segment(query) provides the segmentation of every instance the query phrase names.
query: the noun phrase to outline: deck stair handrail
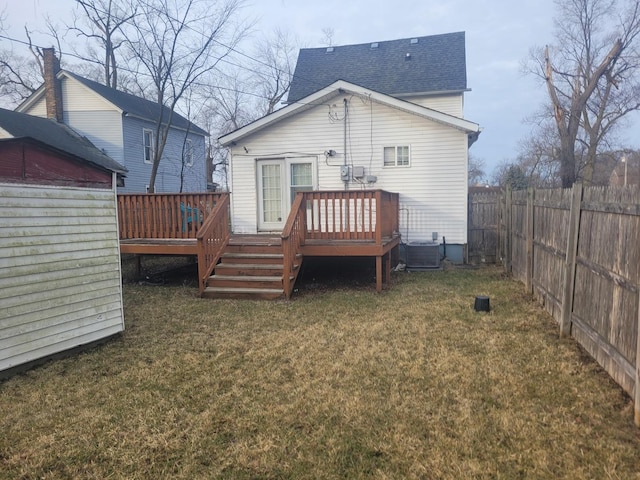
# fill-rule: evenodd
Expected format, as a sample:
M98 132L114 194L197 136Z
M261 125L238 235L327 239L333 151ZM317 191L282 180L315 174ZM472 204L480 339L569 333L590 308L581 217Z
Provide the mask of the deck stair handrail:
M230 224L229 195L224 195L204 222L199 229L196 236L197 241L198 259L198 275L200 296L204 293L207 283L209 277L215 268L230 238Z
M196 234L205 220L223 198L228 197L228 193L208 193L186 194L168 193L138 194L118 193L118 216L120 236L120 240L139 239L175 239L196 238Z
M306 227L306 201L303 193L299 192L296 196L286 223L281 236L281 240L283 252L283 289L286 299L290 298L297 275L300 270L300 248L304 243Z

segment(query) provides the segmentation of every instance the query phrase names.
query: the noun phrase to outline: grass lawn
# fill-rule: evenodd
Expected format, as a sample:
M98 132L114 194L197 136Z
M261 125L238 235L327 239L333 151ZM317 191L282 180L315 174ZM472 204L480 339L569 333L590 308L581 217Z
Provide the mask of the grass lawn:
M75 357L56 361L0 383L0 478L164 479L358 478L493 479L627 479L640 478L640 431L633 424L633 403L572 340L559 340L555 323L524 294L522 285L505 278L498 269L488 269L395 274L392 289L376 295L372 283L302 287L290 302L215 301L198 299L195 287L125 285L126 333L110 343ZM490 314L473 312L475 295L490 295L493 310Z

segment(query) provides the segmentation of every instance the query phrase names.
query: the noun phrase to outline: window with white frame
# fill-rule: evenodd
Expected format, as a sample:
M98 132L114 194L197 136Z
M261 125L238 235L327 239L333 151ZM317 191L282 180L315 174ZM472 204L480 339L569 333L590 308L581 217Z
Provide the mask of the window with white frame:
M292 204L295 199L295 197L298 192L307 191L313 191L313 165L309 161L304 163L290 163L290 200Z
M143 129L143 158L145 163L151 164L153 161L153 131L149 129Z
M186 139L184 147L183 158L187 166L192 166L193 164L193 143L191 139Z
M383 152L383 161L385 167L404 166L410 166L410 150L409 146L391 146L389 147L384 147Z

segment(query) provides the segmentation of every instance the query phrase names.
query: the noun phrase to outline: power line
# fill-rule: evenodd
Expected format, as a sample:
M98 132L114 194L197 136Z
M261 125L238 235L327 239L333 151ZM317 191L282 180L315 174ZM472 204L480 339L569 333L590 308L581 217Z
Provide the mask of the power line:
M192 85L203 87L215 88L220 90L238 93L259 98L263 100L270 100L270 98L254 92L249 92L237 89L231 88L199 82L192 82ZM92 63L96 65L103 66L99 61L84 57L69 51L61 51L59 54L79 59L84 62ZM41 48L47 48L26 41L0 34L0 39L3 39L31 47ZM137 75L153 78L152 74L135 70L119 65L117 70ZM245 66L237 64L223 58L218 59L218 61L250 71L253 73L261 73L257 71ZM306 103L298 101L291 104L308 105L325 105L321 103Z

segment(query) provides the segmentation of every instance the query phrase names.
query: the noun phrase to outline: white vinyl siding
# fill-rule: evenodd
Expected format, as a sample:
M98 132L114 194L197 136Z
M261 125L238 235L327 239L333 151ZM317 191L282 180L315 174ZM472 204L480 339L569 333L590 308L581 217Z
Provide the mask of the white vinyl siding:
M18 108L17 110L21 112L40 117L45 117L47 116L45 96L44 95L36 101L27 109L22 109Z
M62 82L63 108L63 121L79 134L86 137L97 147L123 166L125 166L123 142L122 117L122 112L93 91L74 79L63 76ZM26 108L18 109L22 112L35 116L46 117L46 106L44 94Z
M346 95L335 97L327 101L331 108L323 105L303 111L238 141L231 151L232 224L235 233L257 233L256 158L274 157L285 152L296 152L292 156L309 156L317 165L316 188L320 190L344 190L344 185L340 177L340 169L344 161L344 122L335 120L330 114L343 113L343 98L349 101L347 152L348 166L363 166L366 175L377 176L377 182L364 187L400 193L401 213L400 217L402 240L417 241L431 241L432 232L438 232L440 242L445 235L447 243L465 244L467 236L467 134L458 129L378 103ZM384 168L383 163L383 150L384 146L410 146L410 168ZM327 158L324 153L331 149L337 153ZM362 184L352 182L350 188L363 188Z
M435 110L461 118L463 118L463 94L454 94L452 95L429 95L414 97L408 97L404 100Z
M108 337L124 330L124 322L115 195L113 190L89 189L0 184L0 303L3 307L0 311L0 371Z

